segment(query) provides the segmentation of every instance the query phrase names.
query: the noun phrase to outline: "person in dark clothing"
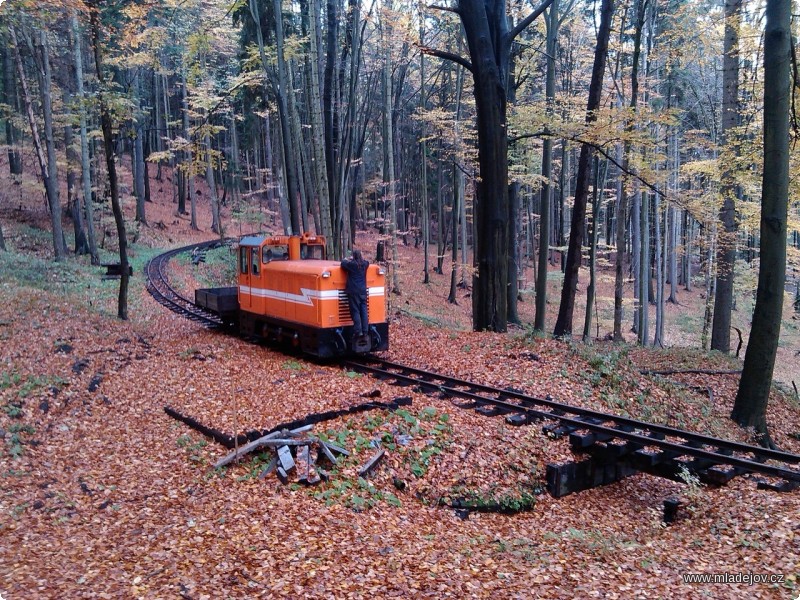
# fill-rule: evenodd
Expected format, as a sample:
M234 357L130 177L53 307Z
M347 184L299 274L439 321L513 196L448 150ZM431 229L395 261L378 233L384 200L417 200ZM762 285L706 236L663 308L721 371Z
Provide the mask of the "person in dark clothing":
M360 250L354 250L351 259L346 259L341 262L341 267L347 274L347 279L345 291L348 297L349 308L354 325L354 335L359 336L367 334L369 330L369 323L367 309L367 287L366 274L369 263L362 256Z

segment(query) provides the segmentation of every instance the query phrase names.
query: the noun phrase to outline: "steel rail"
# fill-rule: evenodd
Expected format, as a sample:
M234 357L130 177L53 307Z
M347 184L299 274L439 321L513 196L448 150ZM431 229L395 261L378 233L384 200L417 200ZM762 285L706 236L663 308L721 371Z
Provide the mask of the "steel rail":
M673 458L686 455L709 460L718 465L728 465L763 474L779 477L789 481L800 482L800 471L761 462L769 459L792 463L800 463L799 455L721 439L673 428L530 396L517 392L462 380L449 376L390 362L373 357L366 360L350 360L345 363L350 368L419 385L421 389L438 390L448 395L470 399L479 404L496 406L508 412L524 414L539 419L550 419L579 430L587 430L611 438L623 439L639 445L657 447L676 454ZM728 451L753 454L753 459L730 455ZM656 437L652 435L684 439L685 444ZM552 411L536 409L530 405L549 407ZM491 398L477 392L497 394L498 398ZM517 400L519 404L499 399L501 397ZM716 447L718 451L706 450L702 446ZM374 367L369 363L378 363L381 367ZM645 433L635 433L635 428ZM437 385L436 379L444 383ZM615 426L603 425L610 422Z
M213 240L197 244L193 244L173 249L153 257L146 265L144 270L146 277L146 288L156 301L180 315L200 323L209 328L216 328L224 325L223 321L216 315L207 311L182 295L171 286L165 269L170 259L176 255L196 249L206 249L220 242L220 240Z
M800 482L800 472L789 468L766 464L760 461L773 460L789 463L800 463L800 455L712 437L697 433L585 408L527 395L510 389L504 389L460 379L452 376L420 369L371 356L367 358L344 361L343 365L361 371L418 385L424 390L439 391L447 395L469 399L480 405L492 405L511 413L525 414L528 421L532 418L554 420L575 431L586 430L603 436L605 441L620 439L645 447L656 447L673 454L672 458L687 456L704 459L721 466L727 465L747 471L778 477L789 481ZM219 239L169 250L151 259L145 267L147 289L157 301L174 312L212 328L224 325L221 319L183 296L171 286L165 270L170 258L190 250L207 248L219 242ZM732 456L732 452L752 454L753 459ZM686 444L668 440L667 436L684 440ZM716 447L717 451L707 450L702 446ZM550 410L537 409L533 406L545 407ZM481 394L495 394L495 398ZM610 422L613 426L603 425Z

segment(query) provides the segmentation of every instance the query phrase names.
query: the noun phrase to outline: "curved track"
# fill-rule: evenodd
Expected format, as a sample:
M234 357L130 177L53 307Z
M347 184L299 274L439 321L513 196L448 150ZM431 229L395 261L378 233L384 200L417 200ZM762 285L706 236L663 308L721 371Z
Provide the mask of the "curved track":
M197 305L191 300L183 296L171 286L166 271L166 267L170 259L179 254L195 250L200 251L215 247L229 240L213 240L206 242L176 248L161 254L151 259L145 266L146 287L155 300L169 309L208 328L217 328L226 326L222 319L218 316Z

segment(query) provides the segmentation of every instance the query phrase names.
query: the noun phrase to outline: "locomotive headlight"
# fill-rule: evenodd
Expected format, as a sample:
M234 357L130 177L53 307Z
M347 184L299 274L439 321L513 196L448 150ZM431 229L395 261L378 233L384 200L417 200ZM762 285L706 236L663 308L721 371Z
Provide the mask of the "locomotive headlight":
M330 271L323 271L321 275L322 278L330 278L331 276L331 275Z
M379 268L378 270L378 274L382 276L385 275L386 272L385 271L383 268Z

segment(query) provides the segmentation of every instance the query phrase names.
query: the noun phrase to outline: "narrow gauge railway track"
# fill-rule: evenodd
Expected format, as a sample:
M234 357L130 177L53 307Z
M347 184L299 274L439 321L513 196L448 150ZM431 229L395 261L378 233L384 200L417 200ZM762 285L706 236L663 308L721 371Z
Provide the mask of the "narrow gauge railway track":
M206 250L221 243L225 243L229 240L213 240L181 247L170 250L151 259L145 266L146 288L155 300L167 308L186 318L196 322L208 328L220 328L227 325L220 317L204 309L182 295L172 287L166 272L166 267L170 260L177 255L194 250Z
M546 428L557 437L569 434L573 451L586 451L596 445L621 440L624 444L608 444L602 448L619 457L634 454L644 471L660 462L670 462L688 455L695 460L678 463L698 472L704 479L712 483L722 484L743 473L756 473L783 479L794 484L800 483L800 472L784 465L800 463L800 455L716 438L675 428L561 403L548 398L541 399L515 391L476 383L387 361L374 357L345 362L348 368L405 386L416 386L424 393L441 393L443 397L462 398L468 401L462 408L475 408L488 415L506 415L513 424L521 425L543 420L555 422ZM660 451L654 454L645 449L656 447ZM767 464L768 460L784 464Z
M681 465L693 470L710 483L723 484L739 474L754 473L780 478L795 486L800 485L800 471L786 466L800 464L800 455L712 437L697 433L557 402L548 396L544 399L526 395L512 389L503 389L383 360L374 355L342 362L345 367L405 386L416 386L424 393L440 393L445 397L466 399L461 408L474 408L489 416L505 415L513 425L522 425L544 420L552 422L545 428L555 437L569 435L573 451L580 452L601 449L602 462L632 456L636 458L634 470L664 474L662 467L667 466L667 475ZM170 284L166 269L169 260L179 254L195 250L203 250L219 244L220 239L173 249L151 259L145 267L146 287L158 302L173 311L208 328L225 328L228 324L180 294ZM681 460L687 456L692 457L692 461ZM648 448L658 448L656 454Z

